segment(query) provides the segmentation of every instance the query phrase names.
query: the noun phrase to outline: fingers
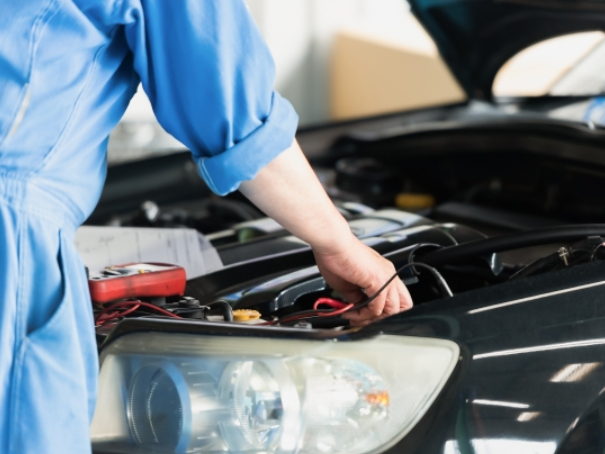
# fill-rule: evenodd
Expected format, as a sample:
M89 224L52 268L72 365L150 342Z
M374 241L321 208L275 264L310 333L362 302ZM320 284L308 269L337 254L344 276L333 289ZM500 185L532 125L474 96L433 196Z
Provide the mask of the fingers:
M394 265L375 251L357 240L350 244L350 248L338 254L324 254L314 251L317 264L326 281L333 289L337 291L349 302L355 304L359 303L368 297L377 294L376 298L365 307L359 310L347 312L344 316L356 325L366 324L385 316L393 315L412 307L412 300L409 293L401 280L397 277L383 290L378 293L381 288L396 272Z
M371 296L378 294L367 306L365 311L367 315L373 318L382 315L386 308L388 314L398 313L398 299L397 283L402 281L397 277L381 292L381 288L387 280L391 278L395 271L394 266L390 263L385 261L382 263L383 269L381 273L373 279L374 283L370 287L366 288L366 295Z
M368 306L362 309L349 311L344 313L342 317L348 320L354 326L362 326L358 324L366 321L370 321L378 317L369 310Z
M388 291L386 299L384 308L381 314L390 315L398 314L401 310L401 301L402 287L405 288L403 284L399 278L396 278L394 282L386 289Z
M353 312L348 312L342 316L349 320L351 326L360 327L366 326L388 317L390 316L385 314L377 317L371 317L365 316L359 311L355 311ZM352 315L355 318L351 318Z
M397 278L373 301L366 307L359 310L352 311L342 314L344 318L348 319L353 326L364 326L384 318L412 308L413 304L409 292L401 280Z
M413 301L411 296L407 288L400 279L398 279L399 287L398 285L399 303L399 307L400 311L407 311L413 307Z
M367 298L366 294L363 292L362 292L359 288L350 290L342 291L338 292L342 295L346 302L350 303L355 304L359 303Z

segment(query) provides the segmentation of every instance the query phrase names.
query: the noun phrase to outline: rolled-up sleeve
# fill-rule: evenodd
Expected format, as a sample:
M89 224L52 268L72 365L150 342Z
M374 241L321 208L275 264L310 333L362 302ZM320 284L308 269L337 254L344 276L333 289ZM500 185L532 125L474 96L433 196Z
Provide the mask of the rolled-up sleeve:
M126 38L134 57L134 67L152 104L157 118L164 128L191 150L201 175L215 193L223 195L236 190L243 181L253 179L262 168L292 144L299 119L291 104L274 91L275 69L271 55L243 0L126 0L122 12L124 16Z

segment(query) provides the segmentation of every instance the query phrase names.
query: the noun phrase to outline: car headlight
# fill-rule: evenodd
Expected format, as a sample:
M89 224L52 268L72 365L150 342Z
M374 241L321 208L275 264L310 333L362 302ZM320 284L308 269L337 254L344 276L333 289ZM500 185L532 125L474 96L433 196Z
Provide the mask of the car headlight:
M118 338L103 352L97 408L91 430L94 449L105 452L128 453L132 452L199 453L355 453L364 454L386 449L404 437L426 412L449 378L459 357L459 348L455 343L444 340L383 335L370 340L346 341L290 340L271 338L227 337L161 333L137 333Z

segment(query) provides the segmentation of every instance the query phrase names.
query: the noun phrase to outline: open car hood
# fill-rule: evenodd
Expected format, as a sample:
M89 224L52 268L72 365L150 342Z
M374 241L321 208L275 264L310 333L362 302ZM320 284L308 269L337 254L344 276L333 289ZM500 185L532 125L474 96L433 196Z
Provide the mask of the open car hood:
M481 99L492 99L492 83L498 71L507 60L526 47L549 38L576 32L605 30L605 0L408 0L412 10L434 40L442 56L459 82L470 98Z

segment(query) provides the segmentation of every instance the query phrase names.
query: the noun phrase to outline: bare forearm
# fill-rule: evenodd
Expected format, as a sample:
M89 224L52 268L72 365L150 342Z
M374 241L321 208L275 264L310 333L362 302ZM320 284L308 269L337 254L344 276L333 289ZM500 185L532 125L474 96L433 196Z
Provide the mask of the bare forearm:
M338 252L351 238L350 229L325 192L296 141L292 147L282 153L260 172L254 180L243 183L240 187L241 192L262 210L296 236L312 245L314 250L324 253Z
M378 293L380 288L392 277L395 271L393 264L365 245L353 236L346 221L331 202L296 142L292 147L282 153L260 172L254 180L243 183L239 188L253 203L295 235L311 245L319 269L328 284L348 301L355 304L365 299L367 295L378 295L368 306L343 314L353 325L364 325L385 316L392 315L413 306L410 295L401 280L395 278L386 289Z

